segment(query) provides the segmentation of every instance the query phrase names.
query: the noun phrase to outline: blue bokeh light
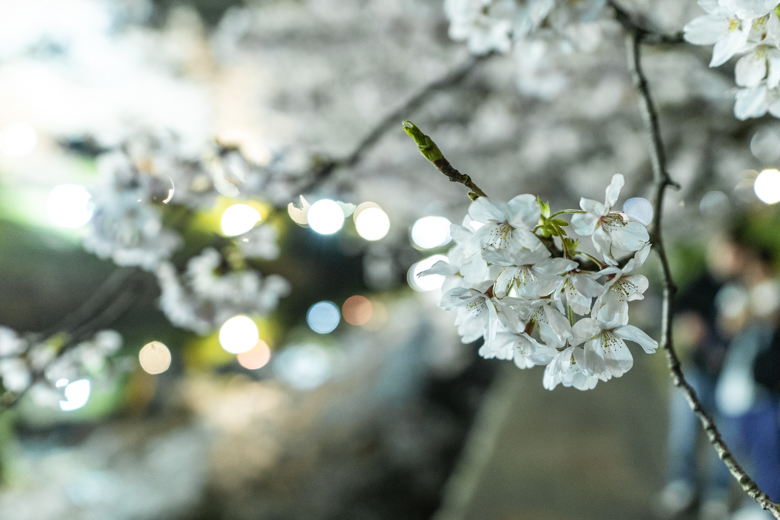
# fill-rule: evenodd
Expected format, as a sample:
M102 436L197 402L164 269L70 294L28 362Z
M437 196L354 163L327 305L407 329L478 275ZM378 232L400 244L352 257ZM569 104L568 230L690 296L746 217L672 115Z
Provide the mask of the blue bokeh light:
M322 301L311 306L307 313L306 321L310 328L315 332L322 334L327 334L333 331L338 325L340 321L340 313L339 309L333 302L327 301Z

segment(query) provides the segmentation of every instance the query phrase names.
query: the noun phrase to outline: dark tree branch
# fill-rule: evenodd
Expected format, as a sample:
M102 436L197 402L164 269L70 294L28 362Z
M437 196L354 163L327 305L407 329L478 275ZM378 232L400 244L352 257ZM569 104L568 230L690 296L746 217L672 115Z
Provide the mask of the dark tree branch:
M448 73L425 86L395 110L385 116L355 147L351 153L341 159L325 159L313 168L311 179L298 190L304 193L311 191L314 187L328 179L338 169L354 167L362 160L366 153L370 151L389 130L395 127L398 121L406 117L429 100L436 93L459 84L463 80L474 70L476 66L490 58L494 54L490 53L482 56L472 56L467 61Z
M661 262L664 282L661 341L660 346L665 352L673 384L683 392L691 408L700 421L710 443L744 491L764 509L772 513L774 517L780 519L780 506L770 500L739 464L723 440L712 418L706 413L694 390L684 377L679 359L674 348L672 339L673 299L676 289L671 273L662 238L662 219L664 195L668 187L679 187L670 177L666 168L665 152L658 125L658 118L641 64L641 45L644 41L643 32L626 28L628 33L626 39L628 54L628 66L639 97L639 103L644 123L650 142L653 168L654 200L654 215L650 237ZM611 6L615 7L619 22L622 15L627 20L631 20L610 1Z
M672 34L665 34L649 30L635 22L630 14L621 7L613 0L608 0L608 4L615 12L615 19L619 22L626 32L640 39L641 43L649 45L671 45L684 43L683 31Z
M40 336L44 339L58 333L73 331L92 319L95 315L99 313L116 298L116 295L137 271L135 268L119 268L114 271L106 278L89 298L79 307L68 315L56 325L40 333Z

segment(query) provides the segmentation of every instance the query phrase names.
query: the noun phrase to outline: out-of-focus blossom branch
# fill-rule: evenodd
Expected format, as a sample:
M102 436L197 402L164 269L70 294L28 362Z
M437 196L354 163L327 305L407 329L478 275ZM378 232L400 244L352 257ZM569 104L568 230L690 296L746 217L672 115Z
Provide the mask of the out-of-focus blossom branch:
M671 374L673 384L683 392L693 412L699 419L711 445L726 466L745 492L764 509L772 513L776 518L780 518L780 506L772 501L749 476L737 461L722 438L712 418L704 409L695 391L685 379L679 358L673 344L672 327L674 315L673 299L677 289L672 276L662 237L663 200L668 187L680 188L671 178L666 167L666 156L658 122L658 116L641 63L641 46L644 41L643 31L633 30L624 23L627 31L626 39L628 55L628 65L639 99L640 110L649 140L653 167L654 201L655 210L650 236L660 260L663 274L663 304L660 346L667 354L667 364ZM630 19L625 13L616 9L619 18Z

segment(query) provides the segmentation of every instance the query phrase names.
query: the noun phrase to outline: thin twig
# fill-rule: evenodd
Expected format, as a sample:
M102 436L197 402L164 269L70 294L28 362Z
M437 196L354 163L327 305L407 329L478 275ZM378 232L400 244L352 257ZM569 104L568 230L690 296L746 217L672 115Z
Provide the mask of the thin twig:
M58 333L67 333L76 329L85 323L89 321L107 305L109 305L117 293L136 271L138 270L134 268L119 268L114 271L106 278L89 298L80 306L68 315L56 325L40 333L40 337L44 339Z
M628 66L639 97L639 103L644 123L651 145L655 194L654 206L655 212L650 236L661 263L664 281L661 341L660 346L666 353L668 367L671 373L672 381L684 394L691 408L700 421L710 443L744 491L764 509L772 513L774 517L780 519L780 506L772 501L747 474L736 460L723 440L712 418L706 413L694 390L684 377L679 359L674 348L672 338L673 298L676 291L662 239L662 220L663 200L667 187L678 186L670 177L667 170L663 143L658 126L658 118L641 65L641 45L644 41L641 32L629 31L626 37L628 56Z
M428 160L443 174L451 181L465 185L470 191L468 195L473 201L480 197L488 197L472 180L469 176L460 172L449 163L433 140L410 121L403 121L403 128L408 135L413 138L423 156Z
M308 192L320 183L326 180L338 169L354 167L362 160L366 153L372 149L384 135L402 119L425 103L436 93L456 85L468 76L473 70L478 65L495 54L491 53L481 56L472 56L465 62L443 76L426 85L399 107L381 119L374 127L354 148L352 152L340 159L324 159L312 169L311 180L299 189L300 192Z

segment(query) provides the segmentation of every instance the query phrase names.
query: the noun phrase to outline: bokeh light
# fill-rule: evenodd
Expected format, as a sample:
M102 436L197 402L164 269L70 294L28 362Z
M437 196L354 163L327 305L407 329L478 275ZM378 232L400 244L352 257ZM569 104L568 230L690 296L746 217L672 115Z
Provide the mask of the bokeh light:
M780 157L780 137L777 132L769 129L760 129L752 136L750 144L750 149L754 156L767 163L771 163Z
M627 199L623 206L623 213L625 214L633 220L647 226L652 222L654 211L651 203L646 199L639 197Z
M701 213L708 216L715 216L721 214L729 209L730 206L728 197L723 191L710 191L705 194L700 201L699 208Z
M352 325L359 326L366 324L371 319L373 312L373 307L371 302L367 297L356 295L347 299L342 306L342 314L346 322Z
M326 199L315 202L309 209L306 216L309 226L316 232L320 234L327 235L333 234L340 230L343 226L344 220L344 213L339 204L332 200Z
M306 319L307 323L312 330L320 334L326 334L332 332L338 326L340 319L340 313L338 308L333 302L327 301L322 301L311 306L307 313Z
M84 407L88 401L91 390L91 385L89 379L81 379L69 383L64 379L57 381L55 386L60 387L65 386L64 392L65 400L60 402L59 404L62 411L71 411Z
M38 139L37 134L33 127L27 123L21 122L17 122L4 126L0 132L0 153L7 156L16 157L21 157L27 155L33 151L37 145Z
M331 377L332 367L328 353L320 346L313 344L306 344L287 347L276 358L274 365L274 371L288 384L294 388L301 390L309 390L319 387Z
M242 367L251 370L256 370L261 368L269 362L271 358L271 351L268 345L263 340L259 340L252 349L237 355L237 360Z
M447 262L448 258L444 255L432 255L412 265L409 270L407 278L410 286L417 291L424 292L441 289L445 278L443 275L430 275L419 277L419 273L431 268L436 262L441 261Z
M139 361L142 368L145 372L154 375L165 372L170 366L172 358L170 351L162 342L154 341L145 345L139 352Z
M232 354L238 354L249 351L256 345L259 340L259 332L257 326L249 317L242 315L238 315L226 321L222 326L219 333L219 342L223 349Z
M390 221L388 216L381 208L375 207L371 207L362 211L356 215L355 220L356 229L359 235L366 240L371 241L376 241L382 239L388 234L390 227Z
M237 236L245 233L251 230L261 219L260 213L254 208L245 204L234 204L226 209L223 213L221 221L221 227L224 235L229 236Z
M418 219L413 225L411 231L411 237L414 244L423 249L431 249L445 245L451 241L450 230L451 222L444 217L438 216L428 216Z
M48 216L51 222L58 227L71 228L76 228L84 226L92 217L93 211L91 208L91 195L83 186L77 185L68 184L56 186L52 190L48 198L47 207Z
M363 328L370 331L377 331L382 329L387 322L389 317L389 312L386 306L380 302L375 300L371 302L372 306L372 315L368 322L363 325Z
M753 187L756 195L761 201L767 204L774 204L780 201L780 172L776 169L766 169L761 172L755 180Z

